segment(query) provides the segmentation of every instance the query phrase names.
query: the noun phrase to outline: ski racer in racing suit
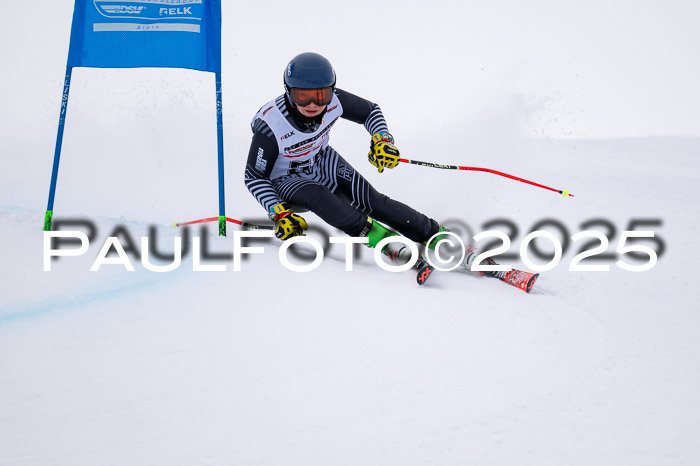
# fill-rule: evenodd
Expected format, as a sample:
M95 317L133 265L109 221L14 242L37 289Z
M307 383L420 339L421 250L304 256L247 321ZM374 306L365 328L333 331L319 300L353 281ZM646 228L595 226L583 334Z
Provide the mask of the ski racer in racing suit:
M364 125L371 137L369 160L381 173L385 168L394 168L399 162L399 152L390 133L380 107L376 104L336 87L336 74L326 58L314 53L303 53L291 59L284 73L285 93L261 107L252 120L253 136L245 169L245 184L251 193L268 213L269 218L275 222L275 235L283 240L302 234L309 227L299 212L311 211L328 224L354 237L368 236L370 248L387 236L396 235L395 231L416 242L424 243L437 233L445 230L436 221L410 207L379 192L346 160L329 145L329 132L340 118Z

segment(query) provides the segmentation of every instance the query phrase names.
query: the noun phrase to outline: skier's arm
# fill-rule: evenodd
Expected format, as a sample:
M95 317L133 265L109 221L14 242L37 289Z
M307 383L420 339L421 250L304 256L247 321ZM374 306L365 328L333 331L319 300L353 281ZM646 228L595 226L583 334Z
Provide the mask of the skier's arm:
M384 168L393 168L397 166L399 162L400 154L394 143L393 137L388 131L387 125L380 107L376 104L349 93L340 89L336 89L336 93L340 101L343 108L343 113L341 117L357 123L363 124L370 134L372 134L372 139L370 145L369 160L371 164L378 168L379 173L383 172Z
M265 208L266 212L270 211L272 207L282 202L278 197L272 186L270 179L273 167L279 153L279 148L272 132L266 123L259 119L253 127L253 135L246 164L244 181L247 188L260 204Z
M341 89L336 89L335 91L341 103L343 111L341 118L347 119L359 124L363 124L370 134L388 132L388 127L380 107L375 103L369 101Z

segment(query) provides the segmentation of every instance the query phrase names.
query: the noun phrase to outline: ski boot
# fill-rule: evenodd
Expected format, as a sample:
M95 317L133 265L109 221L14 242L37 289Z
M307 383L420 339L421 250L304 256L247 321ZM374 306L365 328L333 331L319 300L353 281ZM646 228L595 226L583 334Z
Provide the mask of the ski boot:
M402 242L388 242L383 248L381 252L390 259L393 264L398 265L406 264L411 258L411 251L408 245ZM367 236L369 240L368 246L374 248L382 239L393 236L398 236L398 233L394 232L378 222L368 217L366 232L360 236ZM434 268L428 264L419 252L418 259L412 268L417 270L417 274L416 278L419 285L423 285L434 270Z

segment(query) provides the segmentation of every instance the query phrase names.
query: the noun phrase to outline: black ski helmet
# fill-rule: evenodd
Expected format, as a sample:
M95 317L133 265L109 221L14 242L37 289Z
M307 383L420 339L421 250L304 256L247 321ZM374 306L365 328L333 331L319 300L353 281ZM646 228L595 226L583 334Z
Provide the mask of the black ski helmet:
M284 73L284 82L288 97L290 92L291 88L310 89L315 89L327 87L335 87L336 81L335 73L331 64L326 58L319 54L310 52L306 52L295 56L288 64Z

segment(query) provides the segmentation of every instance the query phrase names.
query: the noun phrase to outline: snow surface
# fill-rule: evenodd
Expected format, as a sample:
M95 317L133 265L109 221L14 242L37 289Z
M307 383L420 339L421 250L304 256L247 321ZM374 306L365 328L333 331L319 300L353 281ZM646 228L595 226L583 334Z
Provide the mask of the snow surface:
M237 272L228 258L213 262L227 266L227 272L193 272L191 253L173 273L149 272L135 260L133 273L116 264L88 271L109 233L122 226L135 241L156 227L159 250L172 250L172 238L183 233L168 224L217 214L216 159L213 82L210 75L182 70L75 70L56 200L56 219L86 219L97 225L97 236L84 256L53 261L51 273L42 271L43 224L72 1L48 7L54 29L65 32L63 41L46 37L33 93L24 100L11 95L3 112L0 226L0 465L392 465L691 465L699 462L700 298L695 288L700 170L700 137L664 136L606 139L578 139L576 118L570 112L538 108L542 97L497 79L504 90L478 99L481 76L456 103L483 110L482 116L449 108L438 132L427 134L413 110L427 101L405 99L405 92L426 76L426 69L402 75L400 87L393 73L410 68L416 56L432 57L429 46L396 53L387 76L361 74L358 68L376 69L382 58L354 48L350 26L341 21L338 31L344 42L319 50L337 61L343 87L381 103L401 151L407 158L493 168L574 193L573 199L485 173L444 171L405 165L378 175L365 161L368 141L363 128L344 121L335 126L332 144L380 190L440 220L461 219L477 234L490 219L510 219L518 228L512 251L536 222L556 218L573 236L590 220L606 220L617 229L610 237L610 253L633 218L659 220L653 229L666 248L655 267L646 273L623 272L609 259L610 272L568 272L568 266L581 244L570 245L558 266L543 274L530 295L497 281L467 273L436 273L426 287L417 287L413 273L384 273L364 251L351 272L345 272L342 251L334 247L318 269L304 274L287 271L278 260L279 243L270 241ZM277 94L282 67L295 52L313 48L310 41L290 41L261 59L253 45L242 40L223 60L232 67L224 79L228 216L264 222L262 210L242 186L242 170L250 136L248 122L261 103ZM193 236L206 236L212 253L231 252L235 225L223 239L211 227L190 229ZM461 65L453 61L444 73L477 76L479 60ZM464 32L449 31L451 41L436 57L457 55ZM242 28L227 34L253 33L242 18L225 9L225 20ZM398 14L406 38L419 12ZM504 45L483 45L482 54L502 54ZM317 217L305 215L311 226L323 228ZM548 75L545 67L532 66L533 75ZM689 102L697 98L697 90L686 90ZM274 35L279 22L275 18L267 31ZM379 20L365 15L369 28ZM574 87L590 82L572 78Z

